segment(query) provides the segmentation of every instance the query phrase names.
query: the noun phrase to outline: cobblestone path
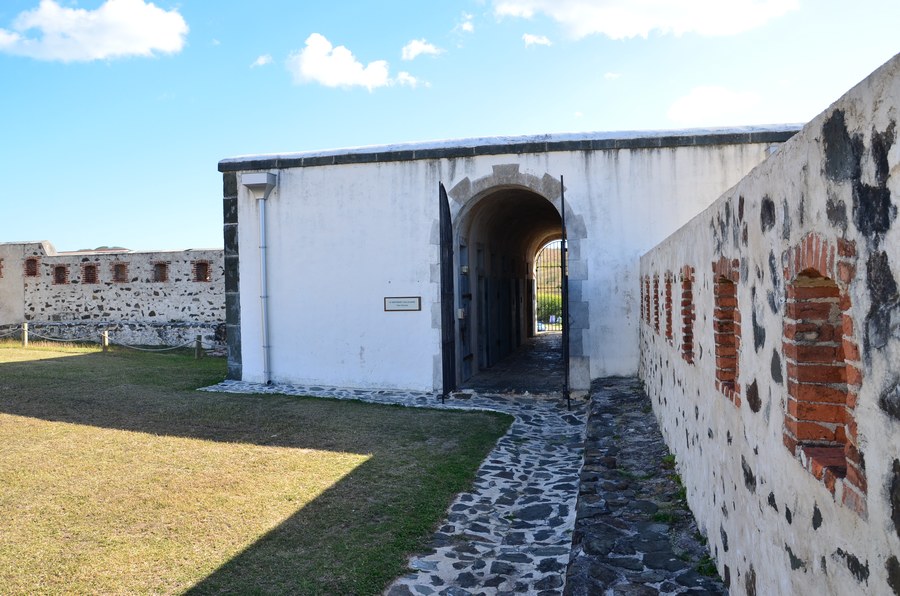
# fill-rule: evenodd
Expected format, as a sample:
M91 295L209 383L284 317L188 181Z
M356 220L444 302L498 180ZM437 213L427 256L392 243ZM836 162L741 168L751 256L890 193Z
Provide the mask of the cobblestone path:
M476 394L457 391L442 405L439 396L430 393L351 390L312 386L278 385L267 386L235 381L227 381L204 390L235 392L304 395L431 408L492 410L512 414L516 419L480 467L471 492L460 494L452 504L445 520L431 539L428 551L412 557L409 564L412 571L395 581L385 592L391 596L417 595L514 594L561 594L570 553L578 487L578 474L582 461L587 406L585 400L573 400L571 410L567 409L560 396L508 394Z
M636 378L607 378L595 381L592 388L584 461L581 475L572 553L565 590L566 596L582 596L602 594L653 596L660 594L721 594L725 593L691 513L687 507L671 458L651 409L650 401Z
M480 467L472 491L458 495L425 552L410 557L409 571L386 589L387 596L445 596L526 594L541 595L722 593L722 584L699 574L705 550L698 540L692 517L679 499L666 449L638 379L601 379L592 386L591 401L573 400L569 411L558 395L454 393L444 404L432 393L352 390L316 386L272 385L227 381L204 390L211 391L304 395L430 408L492 410L513 414L515 422Z

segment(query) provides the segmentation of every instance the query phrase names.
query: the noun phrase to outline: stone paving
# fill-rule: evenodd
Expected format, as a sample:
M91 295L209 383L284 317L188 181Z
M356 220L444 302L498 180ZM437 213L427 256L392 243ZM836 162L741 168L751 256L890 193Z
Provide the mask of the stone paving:
M389 596L428 595L442 596L528 594L536 595L637 594L722 593L721 584L699 575L696 570L704 551L697 538L692 516L672 496L678 492L668 473L660 473L667 452L637 379L603 379L592 387L592 402L574 399L569 411L559 395L491 394L462 391L452 394L443 405L439 396L431 393L341 389L318 386L262 385L230 380L203 390L248 393L272 393L313 396L419 407L498 411L512 414L516 419L480 467L471 492L458 495L425 552L412 556L409 562L410 573L398 578L384 593ZM652 519L662 510L668 523Z
M480 393L541 393L554 394L562 391L564 383L564 369L561 356L562 346L562 332L543 332L534 337L526 339L516 351L487 369L479 372L461 385L466 390L471 390Z
M608 378L595 381L592 387L584 463L581 473L575 530L565 592L566 596L604 594L654 596L660 594L724 594L725 588L717 574L686 502L674 468L674 459L670 456L651 410L651 405L637 378Z
M567 409L560 396L456 392L442 405L440 396L429 393L353 390L313 386L252 384L238 381L227 381L203 390L248 393L273 393L359 400L367 402L460 410L491 410L512 414L516 419L480 467L471 492L460 494L451 505L447 517L432 538L427 552L411 557L409 565L412 572L396 580L385 593L391 596L419 595L516 594L561 594L571 546L587 407L585 400L573 400L571 409Z

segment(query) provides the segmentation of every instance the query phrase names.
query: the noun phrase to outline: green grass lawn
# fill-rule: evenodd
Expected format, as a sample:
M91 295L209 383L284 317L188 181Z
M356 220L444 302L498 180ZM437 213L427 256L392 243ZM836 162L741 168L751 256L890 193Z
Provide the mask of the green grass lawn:
M480 413L459 413L297 397L213 394L193 390L222 380L226 364L220 359L193 360L189 354L150 354L56 346L23 350L11 343L0 346L0 594L83 593L375 594L405 570L406 555L422 547L456 493L468 487L480 462L512 421L508 416Z

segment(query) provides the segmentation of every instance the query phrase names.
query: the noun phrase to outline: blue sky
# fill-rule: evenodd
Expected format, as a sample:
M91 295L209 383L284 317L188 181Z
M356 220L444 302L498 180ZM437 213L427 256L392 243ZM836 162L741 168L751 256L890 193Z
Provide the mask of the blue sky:
M412 0L301 2L294 0L1 0L0 9L0 174L3 184L0 241L49 240L61 251L115 244L141 250L221 247L221 179L216 162L230 156L482 136L806 122L899 50L900 1L893 0Z

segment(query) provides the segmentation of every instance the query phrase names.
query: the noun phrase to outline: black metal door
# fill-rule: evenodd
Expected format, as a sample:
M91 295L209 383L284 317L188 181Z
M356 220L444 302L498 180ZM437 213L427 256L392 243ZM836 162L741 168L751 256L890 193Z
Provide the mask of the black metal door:
M442 377L442 396L445 396L456 389L456 362L454 299L453 245L452 236L452 228L448 197L443 184L439 182L439 217L440 239L441 295Z
M564 180L562 174L560 178L561 202L561 232L562 236L561 243L560 266L562 302L562 356L564 371L564 384L563 391L568 407L570 407L570 381L569 377L570 363L569 340L569 328L570 324L569 317L568 292L567 259L567 244L566 213L564 191Z

